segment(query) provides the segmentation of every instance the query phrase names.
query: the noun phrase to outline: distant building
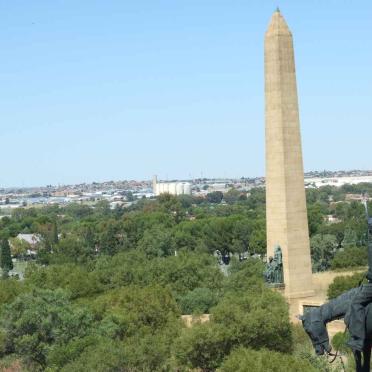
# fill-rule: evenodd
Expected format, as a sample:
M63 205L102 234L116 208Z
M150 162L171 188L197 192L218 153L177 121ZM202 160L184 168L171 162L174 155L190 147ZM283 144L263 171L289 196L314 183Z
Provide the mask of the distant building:
M41 241L40 235L36 234L18 234L17 237L9 239L9 243L12 251L12 255L15 257L30 258L35 257L37 253L38 245Z
M40 244L41 239L39 235L35 234L25 234L19 233L16 238L18 239L27 242L33 249L39 242Z
M338 223L342 221L335 216L333 215L326 215L324 218L326 222L330 223L330 224L334 223Z
M153 179L153 193L157 196L166 193L168 193L172 195L191 195L191 184L188 182L158 182L157 177L158 176L154 176Z
M352 194L350 193L345 195L345 201L356 201L363 202L366 198L368 201L372 200L372 198L370 197L366 197L365 195L359 194Z

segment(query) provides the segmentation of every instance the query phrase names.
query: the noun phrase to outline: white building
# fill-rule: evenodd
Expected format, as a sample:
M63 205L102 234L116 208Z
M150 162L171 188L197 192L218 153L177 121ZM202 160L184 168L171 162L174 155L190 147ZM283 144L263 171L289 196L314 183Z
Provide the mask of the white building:
M36 234L25 234L19 233L16 238L20 240L24 241L30 245L31 247L35 247L37 244L41 242L41 238L40 235Z
M157 176L153 176L153 190L154 194L158 196L159 195L161 194L168 193L172 195L191 195L191 184L188 182L158 182L157 180Z

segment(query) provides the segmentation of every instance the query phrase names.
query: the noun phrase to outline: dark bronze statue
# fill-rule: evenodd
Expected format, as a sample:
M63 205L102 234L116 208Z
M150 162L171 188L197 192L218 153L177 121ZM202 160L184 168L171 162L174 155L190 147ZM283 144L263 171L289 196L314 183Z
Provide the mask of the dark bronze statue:
M366 275L368 282L346 292L338 297L319 307L311 310L307 313L299 317L302 321L305 330L309 336L318 355L330 354L331 350L326 325L330 321L343 318L350 334L350 338L347 344L352 349L356 363L356 372L370 371L370 363L372 340L372 237L372 218L368 216L367 200L366 198L365 203L368 227L367 235L368 247L368 271Z
M276 246L274 253L274 257L270 256L266 265L266 268L264 273L265 281L270 284L283 284L283 267L282 254L280 246Z

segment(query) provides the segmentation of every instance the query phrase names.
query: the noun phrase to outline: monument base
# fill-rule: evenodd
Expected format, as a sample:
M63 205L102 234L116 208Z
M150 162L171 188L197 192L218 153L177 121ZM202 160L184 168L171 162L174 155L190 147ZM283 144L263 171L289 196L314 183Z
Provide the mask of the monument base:
M311 297L315 296L315 291L313 290L307 290L309 291L304 291L292 293L288 294L289 293L284 293L286 298L290 300L294 299L298 299Z

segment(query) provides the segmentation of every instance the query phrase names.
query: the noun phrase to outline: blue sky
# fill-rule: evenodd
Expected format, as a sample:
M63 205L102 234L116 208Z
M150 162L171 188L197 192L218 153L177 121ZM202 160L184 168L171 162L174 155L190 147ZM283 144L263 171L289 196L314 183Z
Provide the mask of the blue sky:
M263 37L273 11L279 6L291 29L294 36L305 170L371 169L372 107L372 6L371 0L335 1L158 0L118 1L70 0L39 1L13 0L0 2L0 93L2 169L0 173L0 186L25 186L125 179L148 179L155 173L162 179L198 177L235 177L264 175Z

